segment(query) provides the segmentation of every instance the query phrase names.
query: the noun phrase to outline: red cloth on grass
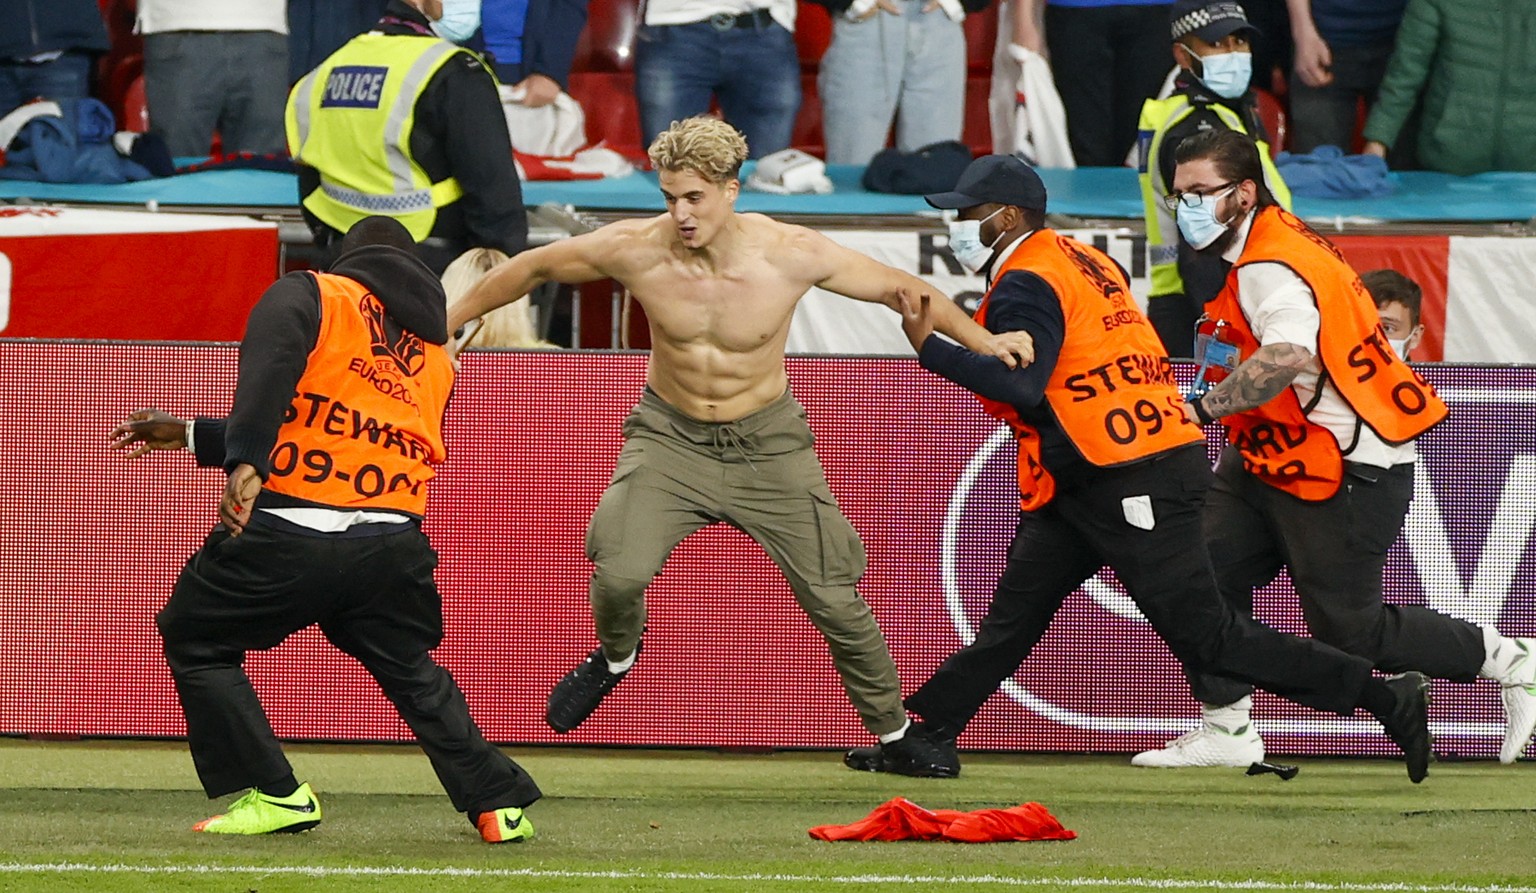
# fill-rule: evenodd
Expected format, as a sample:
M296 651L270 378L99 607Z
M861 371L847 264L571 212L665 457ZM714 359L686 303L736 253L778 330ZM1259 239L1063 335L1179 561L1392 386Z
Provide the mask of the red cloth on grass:
M1070 840L1076 838L1076 833L1067 829L1042 805L1032 802L1005 809L983 809L970 812L943 809L933 810L926 809L904 798L894 798L876 808L866 818L848 825L825 825L811 828L808 833L815 839L834 841L942 840L974 843L1031 840Z

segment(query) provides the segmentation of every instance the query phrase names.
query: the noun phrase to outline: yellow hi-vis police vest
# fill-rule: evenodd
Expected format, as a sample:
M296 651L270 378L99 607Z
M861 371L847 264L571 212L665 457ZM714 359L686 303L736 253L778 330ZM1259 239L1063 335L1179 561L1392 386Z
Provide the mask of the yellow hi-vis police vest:
M1178 93L1167 98L1147 100L1143 106L1138 127L1138 177L1142 193L1151 271L1150 297L1184 293L1184 285L1177 266L1179 237L1175 212L1163 206L1162 198L1170 193L1173 184L1164 182L1159 164L1164 136L1197 109L1186 94ZM1257 139L1266 184L1277 201L1288 211L1291 207L1291 194L1272 161L1268 144ZM1215 113L1228 129L1243 133L1248 132L1239 114L1219 103L1203 106Z
M295 161L318 171L321 185L302 201L317 218L341 233L371 214L391 216L401 222L418 242L428 237L439 209L461 198L462 190L455 178L433 183L409 150L416 103L432 76L457 53L468 51L437 37L368 32L348 42L297 83L289 97L286 112L288 150Z

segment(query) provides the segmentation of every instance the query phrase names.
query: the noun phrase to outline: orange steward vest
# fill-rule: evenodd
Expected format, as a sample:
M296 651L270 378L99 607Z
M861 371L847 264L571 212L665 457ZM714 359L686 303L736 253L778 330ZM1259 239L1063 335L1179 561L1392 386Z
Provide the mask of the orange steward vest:
M432 465L446 457L440 426L454 373L446 350L407 331L392 342L386 332L384 305L366 286L348 277L314 274L320 293L320 332L278 434L266 490L341 509L398 511L422 517L426 507L428 481L435 475Z
M1025 239L994 274L994 285L1013 269L1038 274L1056 292L1065 320L1064 342L1045 390L1045 400L1071 442L1091 464L1102 466L1125 464L1201 440L1204 432L1186 418L1169 359L1154 329L1139 310L1118 267L1098 250L1043 228ZM1051 501L1056 483L1040 461L1040 436L1009 404L978 397L987 412L1012 426L1019 440L1018 475L1022 510L1034 511ZM984 327L992 292L990 288L974 316Z
M1207 307L1207 315L1228 322L1243 361L1259 347L1238 297L1238 270L1248 263L1282 263L1307 283L1319 309L1318 357L1323 369L1318 388L1330 381L1363 423L1389 444L1405 444L1445 418L1449 410L1425 379L1398 357L1381 326L1373 299L1337 248L1288 211L1271 206L1257 214L1243 250L1218 297ZM1310 502L1332 498L1342 481L1345 456L1331 431L1310 421L1293 388L1289 388L1261 407L1224 417L1230 443L1241 452L1247 470L1268 484Z

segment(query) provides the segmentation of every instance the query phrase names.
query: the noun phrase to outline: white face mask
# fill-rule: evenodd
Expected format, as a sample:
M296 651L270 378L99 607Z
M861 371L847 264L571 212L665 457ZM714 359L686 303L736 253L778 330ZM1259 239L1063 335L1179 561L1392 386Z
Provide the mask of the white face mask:
M948 222L949 236L949 248L957 260L965 269L974 274L981 271L991 257L993 248L1004 234L999 234L991 244L983 244L980 235L981 225L1004 209L1000 208L981 220L957 220Z
M442 0L443 14L441 18L431 23L432 30L446 40L459 44L468 41L481 26L481 0Z
M1402 339L1389 339L1389 343L1399 357L1405 361L1408 361L1408 338Z
M1233 99L1241 97L1248 88L1252 77L1252 54L1248 52L1220 53L1201 57L1191 49L1190 53L1199 59L1201 70L1198 77L1212 92L1224 98Z
M1198 196L1199 204L1192 206L1180 201L1176 211L1176 225L1190 246L1198 250L1209 247L1226 232L1229 221L1220 221L1216 216L1218 204L1239 185L1235 183L1210 195Z

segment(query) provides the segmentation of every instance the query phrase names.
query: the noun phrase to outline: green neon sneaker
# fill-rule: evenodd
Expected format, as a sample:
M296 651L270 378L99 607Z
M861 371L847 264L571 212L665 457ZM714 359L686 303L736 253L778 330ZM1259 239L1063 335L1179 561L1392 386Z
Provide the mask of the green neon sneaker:
M226 813L208 818L194 825L194 831L211 833L253 835L279 832L288 833L305 831L318 825L322 817L321 807L309 784L305 782L290 796L280 798L265 794L254 788L231 804Z
M475 824L485 842L495 844L513 842L521 842L534 836L534 827L521 808L513 807L506 807L478 814Z

